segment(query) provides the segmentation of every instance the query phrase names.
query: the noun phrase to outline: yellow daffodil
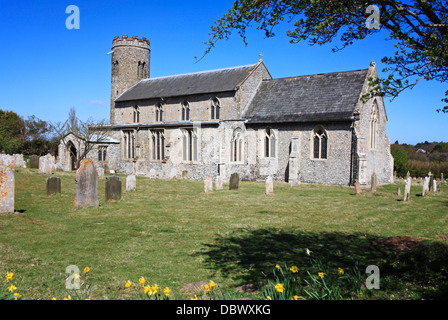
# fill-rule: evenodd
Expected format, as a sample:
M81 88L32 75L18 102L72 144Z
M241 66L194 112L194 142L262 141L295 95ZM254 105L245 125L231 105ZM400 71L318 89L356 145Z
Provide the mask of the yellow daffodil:
M343 269L339 267L338 269L338 273L339 275L343 275L344 274L344 270Z
M22 296L18 293L14 293L14 299L17 300Z
M215 288L216 285L215 284L213 281L210 281L209 284L209 288L211 289Z
M144 284L146 281L144 277L143 276L139 279L139 283L141 284Z
M128 280L125 285L125 288L130 288L132 285L131 281Z
M194 297L190 298L190 300L198 300L198 298L196 294Z
M204 291L207 292L210 288L211 287L207 284L208 285L204 285Z
M323 272L319 272L318 275L320 278L324 278L324 274L325 275Z
M268 297L264 300L272 300L272 299L270 296L266 296Z
M153 293L156 294L158 293L159 288L157 284L153 285L155 286L152 286Z
M90 268L89 267L85 267L84 269L84 273L87 274L90 270Z
M300 296L296 295L294 295L293 298L295 300L304 300L304 298Z
M275 267L278 271L280 268L278 264L277 263Z
M283 292L284 290L284 285L279 283L279 285L278 283L275 287L278 293L279 292Z
M170 296L169 295L171 291L167 286L165 289L164 287L164 293L166 296Z
M84 300L91 300L91 298L89 297Z
M291 272L296 273L298 272L298 268L295 266L293 266L290 268Z
M63 298L63 300L72 300L70 295L66 296L68 297Z
M58 298L54 297L50 300L58 300L56 299Z
M10 272L7 272L6 276L6 280L8 281L12 281L13 279L14 273Z
M76 279L80 279L80 275L79 274L75 274L72 276Z
M153 293L151 288L152 287L148 285L144 287L144 292L145 294L149 294L151 295Z
M8 288L9 291L11 292L17 289L16 286L12 285L11 284Z

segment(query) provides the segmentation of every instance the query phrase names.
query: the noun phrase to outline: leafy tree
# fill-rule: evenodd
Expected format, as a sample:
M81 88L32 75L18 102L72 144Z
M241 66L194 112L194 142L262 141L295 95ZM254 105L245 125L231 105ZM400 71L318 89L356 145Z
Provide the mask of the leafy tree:
M8 111L0 110L0 152L10 154L12 154L20 151L23 145L25 138L25 124L23 120L19 115L12 111Z
M391 148L391 153L394 159L394 167L398 174L401 175L405 175L406 166L408 159L408 155L406 151L399 145L392 145Z
M405 1L363 0L236 0L228 12L211 27L205 55L214 47L219 40L229 38L233 31L237 31L247 45L246 31L252 23L268 37L275 36L275 27L285 21L292 26L287 32L291 44L306 40L312 45L321 45L329 43L338 37L343 45L334 47L333 51L341 50L357 41L384 30L388 35L388 40L396 40L396 51L393 56L383 57L382 62L389 66L382 71L390 73L386 79L370 79L374 89L363 98L380 95L395 98L404 90L414 87L421 79L438 81L444 83L448 82L448 4L446 0L411 0ZM436 111L448 112L448 90L442 100L446 105ZM379 13L374 9L379 8Z

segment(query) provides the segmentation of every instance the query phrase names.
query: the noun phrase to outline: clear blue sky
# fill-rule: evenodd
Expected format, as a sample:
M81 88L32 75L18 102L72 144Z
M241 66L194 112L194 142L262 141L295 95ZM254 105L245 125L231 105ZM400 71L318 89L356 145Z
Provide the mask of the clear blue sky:
M13 111L25 118L32 115L47 121L62 121L66 119L70 108L75 106L78 117L83 120L92 119L109 119L110 84L110 51L113 37L123 35L145 37L151 41L151 77L170 75L250 64L258 61L260 51L272 76L276 78L318 73L362 69L367 68L371 60L375 60L379 73L386 66L381 63L381 58L394 52L393 43L384 40L385 36L380 34L366 40L359 41L352 46L337 53L331 53L332 46L310 46L306 43L290 45L285 34L286 26L280 26L276 37L268 39L254 29L248 33L248 47L235 33L230 40L219 42L216 48L200 62L196 63L194 57L202 55L211 25L223 15L232 4L233 0L208 1L162 0L118 1L114 0L86 1L77 0L65 1L0 1L0 33L2 44L0 52L0 108ZM445 84L422 81L414 90L405 92L392 102L385 100L388 117L388 135L392 143L397 140L401 143L415 143L423 141L448 141L447 125L448 115L435 112L447 89ZM65 11L68 5L77 5L80 10L80 30L68 30L65 23L68 15Z

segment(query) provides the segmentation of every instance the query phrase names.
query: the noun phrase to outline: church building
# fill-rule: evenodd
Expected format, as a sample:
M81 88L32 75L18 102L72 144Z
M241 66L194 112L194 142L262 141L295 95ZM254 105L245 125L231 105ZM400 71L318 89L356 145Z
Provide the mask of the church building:
M335 185L353 185L356 179L363 185L369 185L374 171L380 184L393 182L393 158L390 152L390 142L386 134L387 116L382 96L361 101L361 97L369 91L369 79L378 75L373 60L365 69L281 78L273 78L262 60L252 64L221 69L153 78L150 77L150 47L148 39L124 36L113 38L111 58L111 89L109 137L99 142L88 155L96 164L112 172L166 179L183 178L199 180L220 175L227 182L232 173L238 173L240 179L263 180L269 175L278 181ZM61 142L59 153L59 167L65 170L74 170L69 153Z

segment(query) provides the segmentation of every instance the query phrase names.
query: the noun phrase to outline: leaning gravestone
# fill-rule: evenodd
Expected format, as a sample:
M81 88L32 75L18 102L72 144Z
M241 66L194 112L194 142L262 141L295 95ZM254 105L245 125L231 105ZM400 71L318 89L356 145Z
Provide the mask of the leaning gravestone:
M14 213L15 190L14 163L14 158L7 155L2 154L0 157L0 212L7 213Z
M50 177L46 179L46 186L47 196L57 193L61 193L61 179L58 177Z
M268 176L266 179L266 195L272 195L274 192L273 180L271 176Z
M204 183L204 192L209 192L213 191L213 185L211 177L209 177L209 176L205 178Z
M411 200L410 199L411 182L411 178L409 176L406 180L404 192L404 197L403 201Z
M93 206L97 206L99 203L97 195L98 179L98 175L95 167L92 160L88 159L82 159L80 166L76 172L75 180L76 182L76 197L74 203L74 208L79 208Z
M217 176L215 182L215 190L222 190L223 188L223 180L222 176Z
M121 199L121 179L116 176L106 177L105 194L106 201L110 201L117 200Z
M237 190L239 186L239 177L237 173L233 173L230 178L229 185L229 190Z
M50 154L45 155L47 156L43 156L39 158L39 174L52 174L52 172L55 166L55 157Z
M136 189L136 179L135 175L128 175L126 179L126 191L135 191Z
M33 168L38 169L39 167L39 156L35 155L31 155L33 156L30 156L30 168Z

